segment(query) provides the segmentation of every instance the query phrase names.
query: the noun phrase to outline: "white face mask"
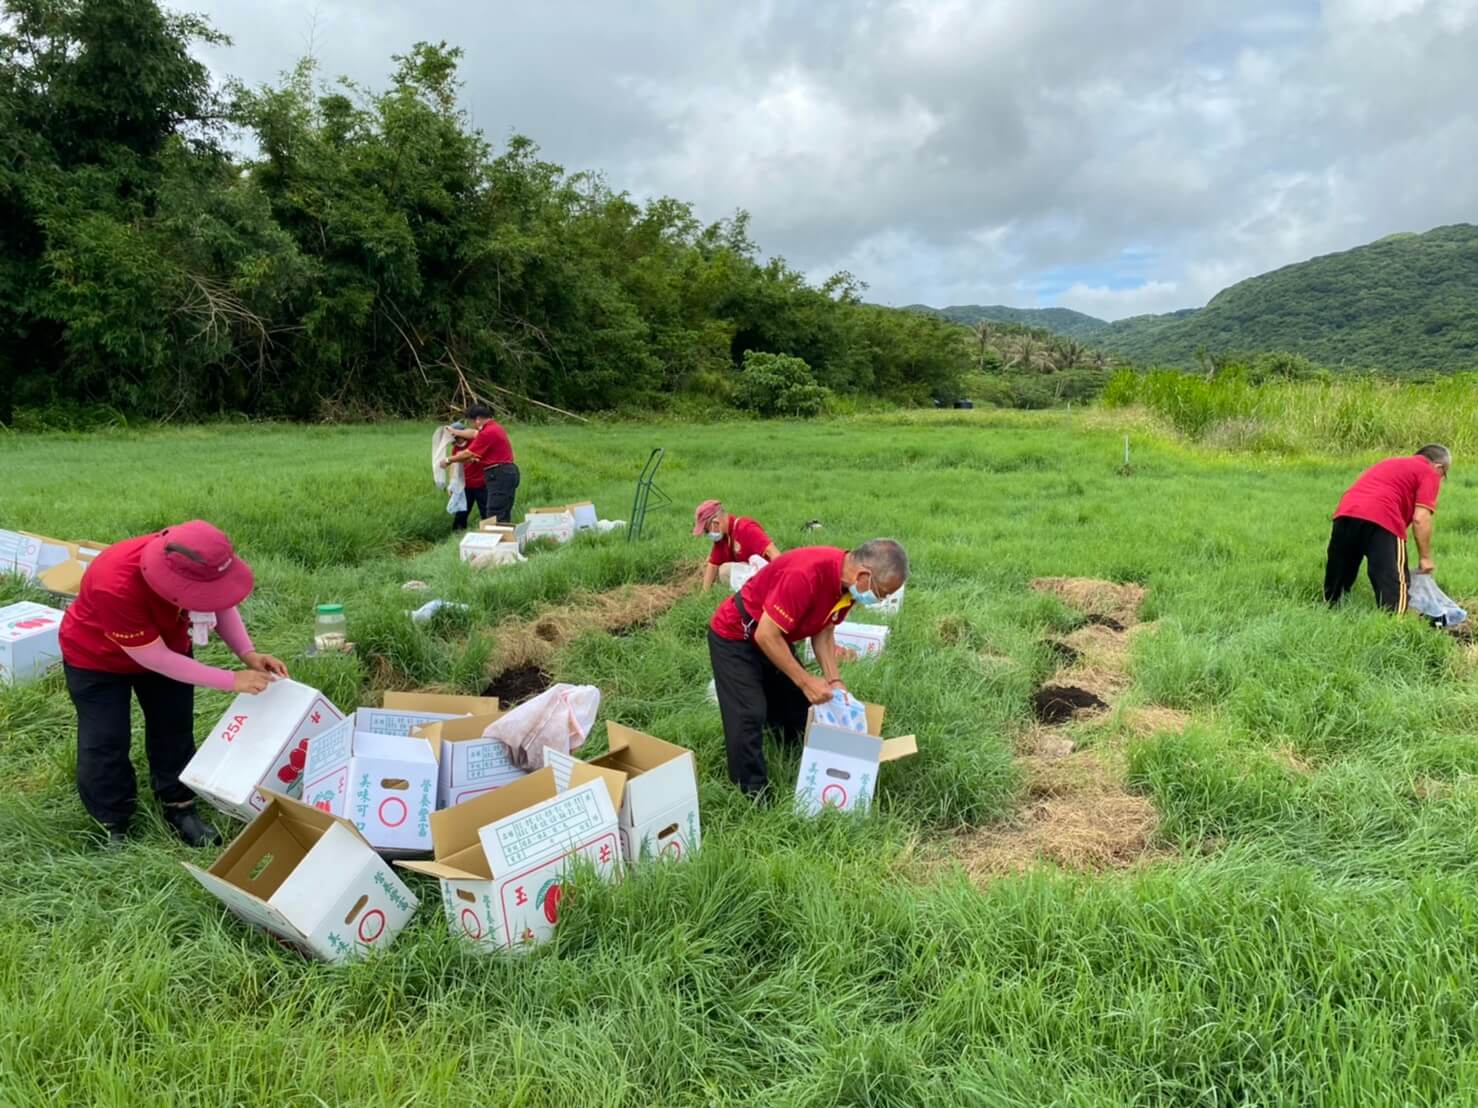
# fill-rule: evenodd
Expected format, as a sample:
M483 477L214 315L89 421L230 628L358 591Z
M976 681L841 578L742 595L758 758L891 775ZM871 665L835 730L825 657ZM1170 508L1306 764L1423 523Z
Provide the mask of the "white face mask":
M217 621L216 612L188 611L190 622L192 643L196 646L204 646L208 644L210 631L216 627Z
M707 533L707 537L711 542L716 543L720 541L724 538L722 532L717 532L711 531Z

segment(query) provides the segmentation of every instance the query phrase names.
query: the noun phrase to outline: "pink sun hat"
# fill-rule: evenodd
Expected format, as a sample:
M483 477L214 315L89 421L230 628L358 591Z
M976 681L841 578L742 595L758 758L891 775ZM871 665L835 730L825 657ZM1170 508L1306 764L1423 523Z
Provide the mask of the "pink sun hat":
M709 499L700 503L695 510L695 523L693 535L698 536L704 534L706 527L711 521L722 509L721 501L714 499Z
M236 606L251 593L255 581L250 566L237 556L228 537L216 527L204 521L195 520L166 528L144 547L140 559L140 569L149 588L165 600L185 610L202 611L220 611Z

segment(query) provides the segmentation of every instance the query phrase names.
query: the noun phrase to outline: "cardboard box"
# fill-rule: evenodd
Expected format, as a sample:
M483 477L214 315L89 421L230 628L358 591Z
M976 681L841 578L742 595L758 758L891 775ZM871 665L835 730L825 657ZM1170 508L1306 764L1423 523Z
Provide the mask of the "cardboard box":
M570 779L574 765L586 764L620 774L617 808L622 852L628 865L647 859L682 860L700 848L699 805L695 758L690 750L613 722L607 722L609 752L586 763L556 751L546 751L546 763L554 769L561 788Z
M567 505L567 509L573 517L577 531L596 530L599 520L598 514L592 502L588 500Z
M249 821L265 808L269 798L261 790L296 798L301 796L309 740L339 723L344 716L317 690L289 679L279 679L260 694L239 694L199 747L180 780L222 812Z
M601 877L610 881L621 873L621 852L612 783L601 771L577 761L569 790L560 792L553 769L547 767L504 787L432 816L435 861L396 863L404 868L438 878L451 934L472 941L480 951L524 949L554 935L565 880L576 859L587 859Z
M845 620L835 628L835 640L840 661L854 661L874 658L882 653L891 629L887 626L856 623ZM814 650L808 638L803 646L804 660L808 663L815 660Z
M314 808L348 819L376 850L401 855L412 855L431 851L430 817L437 807L437 759L431 744L421 737L360 730L360 711L318 735L308 744L302 799Z
M513 543L516 539L516 530L513 526L499 523L495 520L481 520L478 533L497 536L501 541Z
M185 862L185 868L239 918L274 935L305 954L329 962L343 962L374 949L387 949L418 907L418 899L346 821L285 798L275 796L207 871Z
M459 542L459 557L462 562L469 562L481 556L494 554L509 546L500 533L479 532L467 532Z
M30 602L18 602L0 608L0 685L13 685L37 679L62 661L58 638L63 612L57 609Z
M384 735L407 736L414 734L417 727L429 723L474 714L501 713L498 698L458 695L394 692L385 692L382 708L360 708L355 712L355 730Z
M812 816L828 808L847 811L868 809L874 794L880 764L917 754L917 745L914 735L884 740L880 737L885 711L881 706L865 704L868 733L862 734L817 723L813 714L808 723L796 792L798 807Z
M450 808L519 780L526 776L526 771L513 764L508 747L498 739L484 737L483 732L504 713L495 711L487 714L431 723L417 728L414 733L430 742L438 760L438 808Z
M66 600L75 599L84 573L91 561L109 544L60 540L30 533L0 530L0 573L15 573L34 579L52 594Z
M562 544L572 540L576 532L575 516L567 507L530 509L526 514L524 522L516 530L519 535L520 551L529 543L538 540L551 540Z

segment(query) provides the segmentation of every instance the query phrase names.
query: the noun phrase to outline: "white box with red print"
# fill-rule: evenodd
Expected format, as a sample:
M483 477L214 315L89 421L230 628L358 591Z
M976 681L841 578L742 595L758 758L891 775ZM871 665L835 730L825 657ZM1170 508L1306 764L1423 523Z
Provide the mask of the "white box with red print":
M881 763L900 759L918 753L915 736L880 739L885 710L882 706L864 704L867 732L862 733L820 723L816 720L814 707L809 715L796 790L797 807L806 814L815 815L827 809L846 811L867 809L871 804Z
M372 846L383 853L410 855L427 853L432 847L430 817L437 807L437 760L431 742L405 734L378 733L365 728L381 723L382 709L361 709L310 741L304 773L303 800L310 806L350 820Z
M302 795L302 777L309 740L340 722L343 716L320 691L288 679L279 679L259 694L239 694L203 740L180 780L223 813L249 821L264 809L272 793L296 798Z
M389 946L417 909L418 899L347 821L285 798L272 796L265 808L227 848L218 861L206 871L185 862L185 868L239 918L274 935L302 953L329 962L343 962Z
M0 608L0 685L13 685L37 679L60 662L59 631L63 613L59 610L35 603L20 602Z
M568 790L560 792L553 769L546 768L432 816L435 861L399 861L398 865L439 879L450 931L482 951L526 949L554 935L564 888L577 862L587 861L601 879L614 880L621 872L622 858L615 798L605 775L584 763L575 763Z

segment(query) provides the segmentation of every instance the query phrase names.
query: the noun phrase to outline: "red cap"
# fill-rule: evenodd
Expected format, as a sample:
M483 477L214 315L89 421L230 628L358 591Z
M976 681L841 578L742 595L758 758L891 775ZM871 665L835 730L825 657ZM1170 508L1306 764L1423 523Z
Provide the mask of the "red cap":
M144 547L139 563L146 584L159 596L182 609L200 611L220 611L237 605L251 593L254 581L250 567L237 556L227 536L206 521L196 520L166 528Z
M711 521L722 509L721 501L714 499L708 499L699 504L695 510L695 524L693 532L694 536L702 535Z

